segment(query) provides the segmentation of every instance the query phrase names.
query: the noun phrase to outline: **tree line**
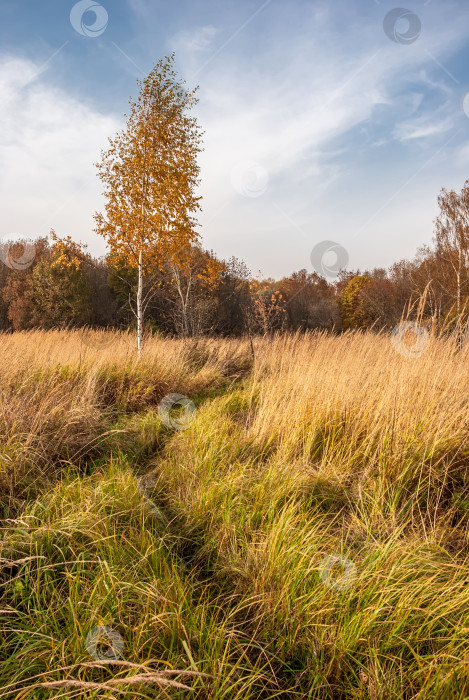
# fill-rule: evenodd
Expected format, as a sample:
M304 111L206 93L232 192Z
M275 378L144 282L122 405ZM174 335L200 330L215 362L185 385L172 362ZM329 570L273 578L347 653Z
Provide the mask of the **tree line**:
M109 253L100 260L89 254L85 246L51 232L50 239L0 243L0 257L5 264L0 267L0 329L97 327L102 328L136 328L139 354L145 329L183 337L205 334L232 335L267 333L271 331L325 329L332 330L392 328L404 318L432 319L432 323L449 324L465 315L469 297L469 179L460 192L441 190L433 243L419 250L413 260L401 260L387 269L341 270L333 281L303 269L279 280L255 278L239 259L219 260L213 252L202 248L195 216L200 207L198 155L202 149L202 133L190 110L197 104L196 90L188 91L175 72L173 55L161 59L145 79L138 82L139 92L136 101L130 100L130 110L125 127L114 137L96 165L103 188L104 210L95 214L96 232L106 240Z
M432 243L418 250L413 259L396 261L389 269L343 270L331 281L314 272L303 269L280 279L253 277L246 265L239 259L219 260L213 252L206 250L197 242L191 243L176 255L164 261L155 257L154 265L147 265L142 286L146 330L176 336L265 334L272 331L325 329L338 332L349 329L392 329L404 318L417 318L446 326L469 312L469 179L460 192L443 190L439 197L439 210ZM134 301L139 283L138 269L126 255L96 258L69 238L61 239L52 231L50 239L43 238L35 241L34 258L25 265L20 262L28 242L3 242L0 252L5 264L0 266L0 329L22 330L33 328L70 328L87 326L99 328L137 328Z

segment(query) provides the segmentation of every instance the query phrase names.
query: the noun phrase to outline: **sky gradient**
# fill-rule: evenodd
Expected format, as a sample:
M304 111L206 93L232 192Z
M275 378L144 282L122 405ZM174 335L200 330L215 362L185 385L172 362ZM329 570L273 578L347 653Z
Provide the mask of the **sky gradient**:
M123 125L129 97L136 96L136 79L145 77L160 57L175 51L177 68L189 88L200 85L196 115L205 134L201 165L202 212L199 218L203 245L225 259L233 255L245 260L252 272L279 278L303 267L312 272L311 250L323 240L335 241L347 251L349 269L384 267L403 257L412 257L418 247L431 241L439 191L443 186L459 189L469 177L469 7L466 0L405 0L405 8L393 14L396 4L387 0L235 0L177 0L173 3L148 0L108 0L77 3L61 0L2 0L0 7L0 78L3 107L0 116L1 235L44 236L54 227L58 235L88 243L92 253L104 254L105 243L93 233L93 212L102 209L103 201L94 163L112 135Z

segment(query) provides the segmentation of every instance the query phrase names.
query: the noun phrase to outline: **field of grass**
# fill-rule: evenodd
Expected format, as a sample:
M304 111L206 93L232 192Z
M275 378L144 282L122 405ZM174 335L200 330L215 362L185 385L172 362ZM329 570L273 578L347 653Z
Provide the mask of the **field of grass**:
M134 337L119 333L35 332L0 335L0 516L0 698L195 698L208 699L301 698L318 699L469 698L469 346L460 350L453 340L433 338L419 357L406 357L383 335L362 334L287 336L254 340L255 358L246 340L181 341L149 337L140 363L135 360ZM184 395L193 402L195 413L180 407L169 414L161 411L161 400L170 393Z

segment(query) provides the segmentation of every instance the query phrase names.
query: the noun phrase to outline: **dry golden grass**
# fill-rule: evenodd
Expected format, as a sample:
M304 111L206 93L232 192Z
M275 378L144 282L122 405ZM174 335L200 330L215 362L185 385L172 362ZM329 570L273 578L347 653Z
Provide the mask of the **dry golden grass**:
M321 699L468 698L469 587L467 582L469 494L469 348L460 348L452 338L432 338L415 358L383 334L289 335L256 339L253 365L248 341L217 340L179 341L148 337L142 361L136 362L133 336L117 333L89 333L84 346L82 332L31 333L0 336L3 351L0 371L1 493L5 516L0 555L0 621L1 697L65 697L143 697L160 697L166 670L175 672L161 697L234 698L308 697ZM84 642L89 629L111 625L124 638L124 664L92 664ZM157 405L167 393L185 394L198 408L186 430L171 430L161 424Z
M114 364L124 367L134 367L137 363L135 335L131 333L116 331L98 331L86 329L67 331L42 331L38 330L0 334L2 378L12 378L18 373L35 368L43 369L60 365L104 367ZM144 365L155 363L170 375L177 376L187 368L188 343L182 340L168 339L157 336L148 336L145 340ZM235 340L220 341L204 341L203 346L222 360L247 343ZM192 348L198 344L192 342L188 345ZM214 364L207 363L207 371Z
M147 337L144 358L138 363L135 351L135 339L127 333L90 331L47 332L33 331L0 335L0 428L2 436L2 450L0 468L0 503L6 499L10 502L33 484L42 486L59 465L74 464L102 455L102 442L122 428L115 422L126 412L138 412L150 406L156 407L161 399L170 392L192 395L218 385L247 368L243 343L232 341L198 344Z
M417 357L407 357L397 352L387 336L345 334L339 337L315 336L309 338L286 336L261 344L258 351L259 359L254 370L252 388L256 401L250 424L250 434L257 443L267 446L275 443L277 459L305 476L303 467L314 463L314 474L339 482L355 485L358 498L365 483L373 487L377 507L389 515L390 489L396 492L412 483L411 498L424 489L432 496L427 515L432 518L443 503L447 489L455 478L463 490L469 483L466 468L469 464L469 346L459 351L455 341L432 338L423 353Z

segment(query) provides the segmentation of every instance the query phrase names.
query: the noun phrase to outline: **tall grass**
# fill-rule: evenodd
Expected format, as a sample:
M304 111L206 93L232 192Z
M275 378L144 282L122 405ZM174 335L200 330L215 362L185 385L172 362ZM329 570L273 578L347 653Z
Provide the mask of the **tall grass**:
M287 335L255 340L255 362L245 341L187 342L149 338L142 362L135 362L131 337L117 333L89 334L84 345L79 333L33 333L2 336L1 401L1 494L4 511L0 559L0 697L37 698L59 697L330 698L469 698L469 584L468 580L469 452L468 434L469 350L449 338L429 337L427 346L413 357L383 334ZM157 404L169 392L187 395L198 408L186 430L171 430L161 422ZM87 647L87 633L100 627L110 627L124 640L121 659L95 660Z

